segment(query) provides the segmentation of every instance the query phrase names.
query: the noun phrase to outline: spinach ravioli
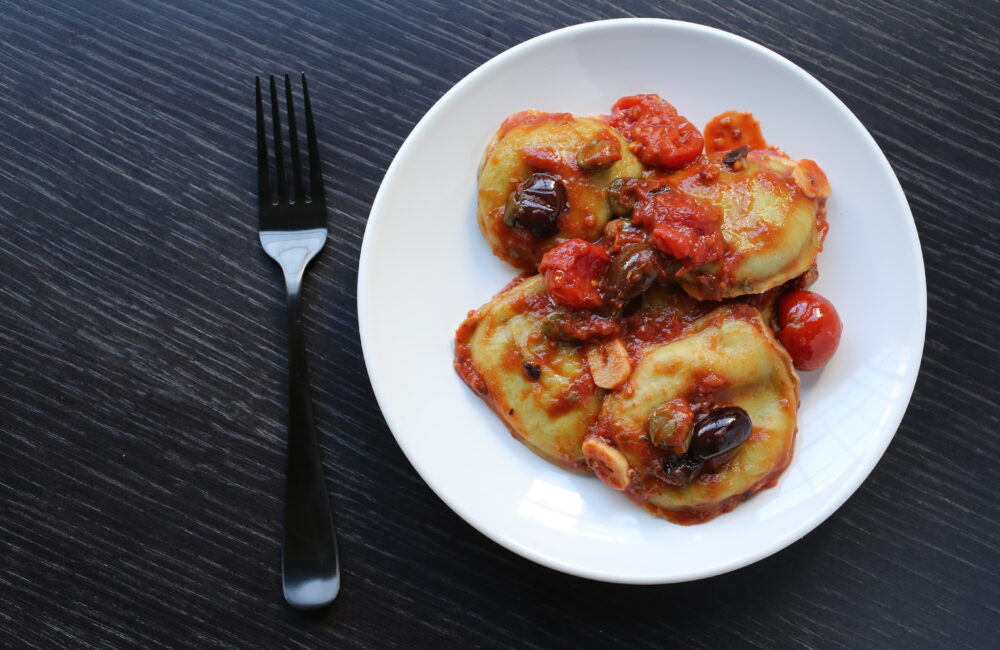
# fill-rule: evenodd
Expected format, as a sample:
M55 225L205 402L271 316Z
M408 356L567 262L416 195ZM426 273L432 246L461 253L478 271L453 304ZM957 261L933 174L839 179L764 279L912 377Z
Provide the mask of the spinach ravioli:
M584 445L591 465L603 480L654 512L679 523L696 523L726 512L776 480L791 458L795 435L798 400L798 379L792 369L791 361L755 308L745 304L732 304L718 308L689 326L685 333L670 342L643 346L628 381L605 398L598 423ZM737 406L746 411L752 422L752 432L736 453L717 473L702 474L686 485L672 485L663 470L669 455L655 435L653 415L666 404L669 409L708 412L722 406Z
M573 116L567 113L545 113L537 111L526 111L512 116L503 124L487 147L479 174L477 215L481 231L497 256L519 269L535 270L544 252L562 240L574 238L595 241L611 217L605 190L618 177L637 177L644 171L641 163L629 150L627 144L613 128L598 120ZM546 174L558 179L564 194L563 204L546 216L552 221L549 229L526 228L511 216L511 197L533 173ZM594 147L595 143L614 151L612 155L587 169L586 153L588 146Z
M798 181L799 163L773 150L757 150L749 152L736 171L721 163L723 155L717 155L672 176L669 182L675 189L712 205L721 211L721 230L724 251L722 259L684 272L677 277L681 285L694 298L716 300L766 291L800 275L811 267L820 249L825 221L825 197L809 197Z
M594 384L588 368L583 346L580 342L556 340L542 333L547 319L560 313L547 297L543 277L535 275L502 292L481 308L471 313L459 329L456 344L456 367L465 381L474 388L505 423L512 435L542 457L558 465L573 469L585 469L585 463L581 449L582 440L599 413L604 391Z

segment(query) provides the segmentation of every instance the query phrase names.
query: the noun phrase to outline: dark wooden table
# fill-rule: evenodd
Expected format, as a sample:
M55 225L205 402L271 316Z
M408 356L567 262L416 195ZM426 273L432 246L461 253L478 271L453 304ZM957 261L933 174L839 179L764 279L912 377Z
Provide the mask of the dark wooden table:
M81 1L0 2L0 644L11 647L657 647L999 647L998 520L1000 252L998 2L688 2L349 2L233 0ZM358 342L355 300L356 267L367 213L385 169L410 129L438 97L473 68L523 39L576 22L629 15L671 17L740 33L783 54L827 84L868 127L891 161L908 195L921 236L927 269L929 313L925 358L912 402L894 442L869 479L845 506L806 538L765 561L725 576L688 584L636 587L590 582L534 565L484 538L449 510L416 475L389 433L372 396ZM279 548L284 459L284 322L278 274L255 239L252 74L304 69L310 73L333 208L334 236L307 284L308 327L318 419L340 531L344 591L330 611L307 614L288 609L280 597Z

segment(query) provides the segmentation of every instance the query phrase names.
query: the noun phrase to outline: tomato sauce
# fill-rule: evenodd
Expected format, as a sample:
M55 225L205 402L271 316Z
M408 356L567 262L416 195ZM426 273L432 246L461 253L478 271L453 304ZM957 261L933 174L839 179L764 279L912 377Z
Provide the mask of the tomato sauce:
M489 394L488 388L485 381L472 362L470 347L466 340L466 336L472 333L462 331L467 323L463 323L456 335L454 368L459 375L475 392L484 397Z
M514 129L521 126L536 126L548 123L565 124L571 124L575 119L573 115L569 113L554 113L535 110L525 110L513 114L506 118L499 128L495 137L498 142L501 139Z
M651 346L669 342L677 338L693 323L717 307L717 304L697 301L678 289L669 290L664 288L663 293L653 305L641 307L623 318L624 339L631 356L637 361L642 351ZM666 294L666 290L673 293Z
M649 195L636 206L632 219L633 224L647 230L653 243L658 249L679 261L683 271L720 260L725 252L724 241L721 230L722 214L718 207L685 194L673 191L665 191Z
M595 392L597 388L588 367L584 367L584 371L574 378L567 389L555 398L546 408L546 412L554 417L570 412Z
M767 149L768 145L763 136L759 122L749 112L727 111L715 117L706 125L704 133L705 153L709 155L718 152L727 152L746 145L751 149Z

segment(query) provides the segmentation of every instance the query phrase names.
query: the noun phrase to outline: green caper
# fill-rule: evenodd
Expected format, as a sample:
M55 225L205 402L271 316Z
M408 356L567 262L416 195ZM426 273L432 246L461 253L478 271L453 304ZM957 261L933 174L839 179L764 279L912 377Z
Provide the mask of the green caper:
M576 157L577 163L583 170L594 171L608 168L616 162L621 159L621 146L617 140L604 137L598 137L589 141L578 151Z
M655 445L676 454L686 453L691 440L693 414L686 401L682 399L676 399L660 404L650 414L648 420L648 430L650 441Z
M611 211L614 216L620 218L630 218L634 209L636 198L635 186L638 180L634 178L620 177L613 180L607 191L608 200Z
M556 311L549 314L543 318L540 324L540 331L547 337L553 340L560 341L570 341L575 340L565 332L562 326L566 320L566 316L561 312Z

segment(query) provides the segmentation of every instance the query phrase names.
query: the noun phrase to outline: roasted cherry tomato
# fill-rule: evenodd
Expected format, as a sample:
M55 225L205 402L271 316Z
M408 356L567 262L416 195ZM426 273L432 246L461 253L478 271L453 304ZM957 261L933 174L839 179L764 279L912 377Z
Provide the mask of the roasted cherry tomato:
M579 239L570 239L547 251L542 258L539 269L543 274L549 294L556 303L575 309L593 309L601 306L603 301L598 289L604 271L610 261L610 257L602 246Z
M790 354L796 369L805 371L818 369L826 364L837 350L842 330L842 324L836 310L828 300L814 292L803 290L794 290L783 296L779 304L778 316L779 326L778 339Z
M701 133L668 102L654 94L623 97L614 104L610 121L633 146L634 153L644 164L670 170L680 169L702 154L704 141Z

